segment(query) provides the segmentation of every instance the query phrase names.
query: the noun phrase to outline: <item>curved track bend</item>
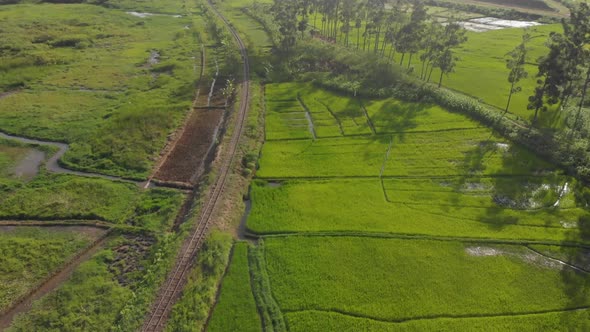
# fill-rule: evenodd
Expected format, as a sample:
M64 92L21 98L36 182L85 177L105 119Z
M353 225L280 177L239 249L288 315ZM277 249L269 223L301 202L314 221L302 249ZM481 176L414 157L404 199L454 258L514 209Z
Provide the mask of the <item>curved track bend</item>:
M209 0L209 4L212 9L224 22L236 41L243 60L243 79L241 91L241 98L236 125L229 144L227 153L223 159L217 178L203 204L197 222L190 235L183 244L179 252L173 269L162 286L155 302L142 327L141 331L162 331L170 313L173 305L178 299L186 282L187 275L198 252L204 240L217 204L220 199L234 159L245 122L249 104L249 65L246 47L238 34L228 21L214 6Z

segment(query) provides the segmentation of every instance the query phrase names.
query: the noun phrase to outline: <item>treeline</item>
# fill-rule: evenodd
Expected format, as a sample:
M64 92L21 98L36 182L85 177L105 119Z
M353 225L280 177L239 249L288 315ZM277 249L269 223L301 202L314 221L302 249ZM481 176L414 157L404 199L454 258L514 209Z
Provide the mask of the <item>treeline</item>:
M573 99L577 100L574 107L577 108L575 119L571 125L571 129L578 132L585 130L581 126L582 111L586 104L587 91L590 85L590 5L584 2L571 9L571 19L562 21L563 33L552 32L547 43L549 50L548 54L539 60L537 79L537 86L534 93L530 98L528 108L534 111L533 124L537 119L539 111L557 105L559 110L567 110ZM588 135L587 128L585 135Z
M537 129L535 122L527 123L509 119L496 109L481 104L476 99L427 84L432 68L438 68L450 54L451 68L456 60L452 49L464 39L463 30L454 22L443 25L423 17L423 5L416 3L386 9L374 1L335 0L322 2L275 0L271 18L257 10L253 14L269 31L275 31L275 56L282 60L275 69L282 65L288 76L311 80L325 87L355 95L389 97L412 101L434 102L450 110L467 114L491 126L504 135L528 147L586 180L590 180L590 116L585 108L588 104L587 91L590 86L590 10L588 4L582 3L573 8L571 20L563 20L563 33L552 33L548 41L549 51L547 55L539 59L538 86L529 103L532 114L555 107L564 112L565 121L563 128ZM527 43L532 38L526 30L521 41L507 56L507 85L511 94L521 91L518 82L529 74L524 71L524 64L528 62ZM418 57L421 62L419 72L409 75L411 59ZM392 63L389 51L398 55L401 62ZM427 45L444 45L446 40L451 46L446 53L444 47ZM393 20L395 15L401 15L399 21ZM349 10L351 4L357 5L353 11ZM457 28L456 33L448 27Z
M415 60L415 55L419 55L420 67L419 77L429 82L435 68L440 70L437 84L441 85L443 77L454 71L458 59L455 53L456 48L466 41L465 31L457 21L439 22L430 18L423 2L408 2L401 0L388 4L380 0L275 0L272 10L278 28L280 40L277 51L288 57L298 38L303 40L305 32L309 30L310 34L334 42L339 42L347 46L383 57L392 62L397 54L400 66L407 66L409 70Z

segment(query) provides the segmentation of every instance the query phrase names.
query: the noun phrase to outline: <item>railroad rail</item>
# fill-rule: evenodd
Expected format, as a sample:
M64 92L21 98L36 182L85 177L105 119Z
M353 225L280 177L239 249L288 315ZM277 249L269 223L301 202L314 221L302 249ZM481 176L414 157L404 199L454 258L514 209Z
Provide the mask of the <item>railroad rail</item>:
M246 47L241 38L229 22L215 7L209 0L209 4L213 10L226 25L236 41L243 60L243 78L240 103L236 126L230 140L227 153L222 162L219 175L213 185L210 194L206 197L196 224L189 237L181 247L173 269L162 286L155 302L141 330L146 331L162 331L170 313L173 305L178 299L186 282L187 275L208 231L216 206L221 196L231 169L245 122L249 104L249 64Z

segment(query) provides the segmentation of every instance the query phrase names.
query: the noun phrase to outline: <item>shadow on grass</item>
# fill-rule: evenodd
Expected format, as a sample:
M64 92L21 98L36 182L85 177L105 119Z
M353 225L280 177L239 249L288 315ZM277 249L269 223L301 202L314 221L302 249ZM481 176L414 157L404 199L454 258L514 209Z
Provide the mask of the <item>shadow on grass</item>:
M506 212L512 210L519 211L543 210L546 215L559 215L559 208L553 206L560 198L560 192L563 188L565 181L563 177L549 168L547 164L520 147L512 145L508 146L495 142L491 136L488 140L482 141L471 150L466 152L462 161L458 166L462 175L458 177L454 183L454 192L461 193L466 190L485 191L493 202L492 206L482 209L484 211L478 220L489 225L494 230L498 231L509 225L515 225L519 223L519 217ZM461 196L454 195L449 199L449 203L459 205ZM550 226L550 221L546 220L545 226ZM484 181L482 176L490 180Z

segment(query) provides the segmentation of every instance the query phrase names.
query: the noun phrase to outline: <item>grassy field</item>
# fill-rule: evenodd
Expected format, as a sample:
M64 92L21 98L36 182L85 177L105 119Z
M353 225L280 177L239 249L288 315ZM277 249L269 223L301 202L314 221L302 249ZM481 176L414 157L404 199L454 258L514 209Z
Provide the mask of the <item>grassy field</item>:
M408 180L384 179L389 203L384 195L383 188L378 179L362 179L299 181L288 181L277 187L259 181L252 186L253 207L248 222L248 228L253 232L265 234L288 232L350 232L416 234L438 236L511 239L548 240L559 241L577 239L580 233L572 227L588 215L585 209L567 204L567 198L560 202L564 208L554 208L551 198L556 188L548 189L544 196L542 192L492 192L496 190L507 190L500 187L490 192L448 187L457 179L445 178L433 180ZM552 207L532 209L528 207L511 207L497 203L499 196L509 202L532 202L540 204L544 198ZM526 187L528 179L509 178L513 188ZM457 183L458 186L479 187L485 180ZM428 182L426 186L419 187L421 183Z
M399 321L426 318L489 315L521 315L545 311L556 311L589 306L590 300L587 285L587 275L554 263L520 246L419 240L373 239L348 237L319 239L315 238L294 237L265 240L266 259L273 292L283 312L291 313L311 311L336 312L350 316L363 317L386 321Z
M105 247L77 268L71 278L57 289L34 303L30 311L17 316L8 331L78 331L82 330L103 331L129 331L139 329L160 284L166 275L180 241L172 235L160 235L156 237L137 234L113 235L108 241Z
M261 325L256 306L251 289L247 287L250 283L250 276L248 260L248 243L235 243L232 258L228 272L224 277L220 295L207 329L212 332L218 331L222 332L227 331L260 331Z
M1 99L0 129L16 134L71 143L71 149L65 156L64 162L76 168L129 177L142 178L146 176L157 154L163 146L167 136L179 122L190 106L199 72L196 66L200 61L199 31L192 16L174 17L170 15L158 15L139 18L118 10L89 5L10 5L0 7L0 73L0 91L19 91Z
M444 331L487 331L491 332L508 331L521 331L526 332L572 330L587 330L590 326L590 311L586 309L577 311L568 311L526 315L474 318L443 318L413 321L401 323L387 322L349 316L332 312L320 312L314 311L286 313L286 317L289 323L289 330L294 332L329 331L364 331L371 332L384 331L388 332L399 331L425 331L429 330Z
M506 67L506 54L516 47L521 41L523 29L503 29L479 33L467 32L468 41L457 52L459 59L456 70L447 78L443 78L443 85L475 97L486 103L502 109L506 108L510 86L507 80L508 74ZM562 29L559 25L544 25L533 28L530 32L534 38L529 44L529 51L526 69L530 76L521 82L522 92L514 94L509 111L522 119L531 120L535 112L527 110L528 98L533 92L536 82L535 76L537 72L536 63L538 58L546 54L548 50L544 45L550 32ZM553 111L540 114L540 122L546 126L556 126L560 125L558 114ZM436 69L432 77L438 77Z
M252 186L253 209L247 225L251 231L264 234L282 232L370 232L512 239L562 240L580 237L575 225L582 227L588 212L581 194L583 186L528 151L494 135L489 129L483 128L462 116L431 106L420 116L421 105L388 100L365 101L368 122L381 129L376 134L310 139L269 139L264 146L257 176L262 179L281 181L278 185L261 181ZM333 93L301 84L274 84L267 87L267 105L276 105L275 113L288 112L296 107L298 100L314 100L314 96L337 98ZM414 116L418 119L413 126L399 126L400 118ZM360 105L345 97L340 103L331 100L327 103L338 109L337 105ZM273 129L272 109L267 114L267 138Z
M270 289L254 289L256 298L273 293L289 331L417 331L426 330L459 331L482 330L487 331L583 328L587 322L590 299L587 274L561 264L556 259L587 269L586 251L558 246L563 243L587 244L586 226L588 214L584 185L565 175L561 170L466 118L432 105L405 103L393 99L369 100L341 96L307 84L290 83L266 85L267 122L265 127L267 138L250 194L252 205L247 225L250 231L263 237L264 262L253 266L267 266ZM358 132L347 132L346 120L357 125ZM492 242L459 242L458 238L484 239ZM555 245L522 245L522 240ZM281 320L271 308L272 322ZM237 316L237 308L227 313Z
M78 251L93 241L91 236L77 231L68 229L54 230L34 227L26 228L17 228L3 227L0 234L0 309L3 309L19 297L23 295L32 287L60 266Z
M360 137L334 138L307 140L268 141L263 149L258 176L264 178L321 177L379 176L382 171L384 176L414 176L499 175L514 175L547 174L555 169L526 150L509 144L504 140L496 137L487 129L453 131ZM325 167L318 168L319 164Z
M487 129L466 130L410 134L393 136L392 147L387 161L384 168L384 175L395 176L439 176L492 175L497 176L508 175L548 174L556 168L543 161L530 152L494 135Z
M523 28L508 28L483 32L475 32L467 31L468 41L455 51L458 58L456 69L451 74L443 78L443 86L461 92L479 99L485 103L496 107L502 110L506 109L510 86L506 64L507 54L522 41ZM550 32L555 31L561 31L561 26L557 24L546 24L528 29L533 39L529 42L526 69L529 75L521 82L522 92L514 94L509 111L516 117L526 120L532 120L534 111L527 110L528 98L532 93L536 85L537 65L538 58L547 54L549 49L545 46ZM438 19L445 19L451 16L457 19L469 19L486 15L464 12L456 12L446 8L438 7L428 7L428 12ZM554 108L541 114L539 120L540 124L547 127L562 127L564 115L558 113ZM410 68L415 75L421 75L422 66L418 57L414 56ZM567 8L558 2L549 1L551 7L559 7L559 12L553 14L567 16ZM356 30L354 27L351 34L350 48L356 48ZM434 70L432 74L432 81L437 81L441 71ZM402 67L406 69L410 57L405 55ZM484 1L467 1L471 4L486 5ZM401 55L396 54L393 63L400 63ZM368 38L367 45L373 45L373 38ZM385 54L389 53L390 46L385 46ZM340 34L339 43L343 43L343 34ZM360 42L362 50L363 39L361 36ZM493 7L498 4L486 3ZM361 29L361 35L364 28L364 25ZM538 3L544 4L542 0Z
M435 105L403 102L392 98L377 100L360 99L346 96L315 87L311 84L291 83L282 83L266 85L266 140L277 140L307 138L312 138L311 127L318 138L395 133L474 128L480 125L460 115L450 113Z
M103 179L53 174L42 174L32 181L5 194L0 200L0 218L9 219L42 219L46 220L61 219L81 219L102 220L120 224L128 223L154 230L168 227L167 220L176 213L184 195L177 191L165 189L155 189L142 191L134 184L112 181Z

